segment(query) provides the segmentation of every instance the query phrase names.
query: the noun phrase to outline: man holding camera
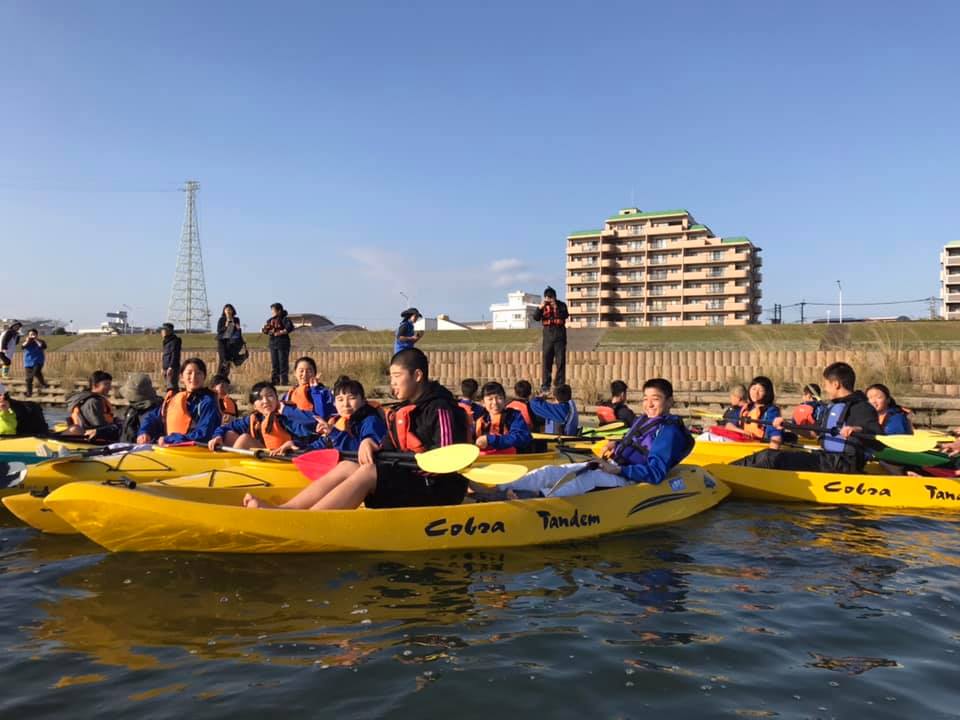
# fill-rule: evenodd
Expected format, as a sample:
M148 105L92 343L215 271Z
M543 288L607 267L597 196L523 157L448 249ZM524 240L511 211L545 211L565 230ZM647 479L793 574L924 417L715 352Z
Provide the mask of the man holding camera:
M544 300L534 313L533 319L543 323L543 362L541 392L546 393L551 389L551 378L554 361L556 361L556 374L553 387L565 384L566 346L566 332L565 323L568 317L568 309L566 303L557 300L555 290L548 286L543 292Z

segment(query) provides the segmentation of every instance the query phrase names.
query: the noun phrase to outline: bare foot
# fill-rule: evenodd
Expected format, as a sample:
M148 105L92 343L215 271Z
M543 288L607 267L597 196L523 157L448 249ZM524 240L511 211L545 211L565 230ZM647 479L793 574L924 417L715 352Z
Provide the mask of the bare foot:
M258 499L254 495L247 493L244 497L242 503L243 507L249 509L256 509L273 507L267 503Z

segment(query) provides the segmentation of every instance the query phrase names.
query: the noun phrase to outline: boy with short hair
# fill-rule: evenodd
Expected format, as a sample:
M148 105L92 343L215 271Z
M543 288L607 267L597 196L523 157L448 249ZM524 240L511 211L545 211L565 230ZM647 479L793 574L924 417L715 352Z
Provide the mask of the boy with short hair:
M490 453L512 453L529 451L532 441L532 436L523 417L519 411L506 407L506 397L504 387L499 382L489 382L484 385L481 393L486 416L477 420L475 425L476 445L483 451Z
M33 393L33 384L35 377L41 390L49 387L43 376L43 367L45 363L45 352L47 345L40 337L37 329L33 328L28 331L27 337L22 344L24 355L24 363L26 382L26 397L31 397Z
M465 409L468 425L471 428L475 426L476 421L483 417L486 413L484 406L476 401L476 397L479 389L479 385L478 381L472 378L468 378L461 381L461 395L457 402Z
M813 452L777 450L765 450L732 463L740 466L788 470L839 473L861 473L866 463L866 450L875 448L856 437L855 433L883 434L876 411L862 392L855 390L856 376L854 369L846 362L835 362L823 370L823 388L830 401L818 423L812 426L822 430L836 430L836 434L821 433L821 449ZM781 416L772 421L775 428L782 429L784 420Z
M97 370L91 374L88 388L74 395L67 401L68 423L67 433L82 434L88 439L97 439L116 442L120 433L120 427L116 421L113 408L108 398L112 388L112 376L105 371Z
M423 352L414 347L395 353L390 366L390 385L400 404L387 410L387 433L380 448L370 437L362 441L358 453L358 462L344 461L281 507L313 510L357 508L363 502L369 508L427 506L460 504L466 494L467 482L461 474L428 475L419 470L392 464L376 464L376 453L380 450L422 452L466 441L465 417L453 395L440 384L429 379L429 362ZM249 493L244 499L244 507L259 508L262 504Z
M542 397L533 397L530 402L530 407L534 415L545 421L544 428L544 433L563 435L576 435L579 431L579 419L578 412L575 402L572 398L572 390L569 385L564 384L557 387L554 392L555 402L550 402Z
M530 400L532 393L532 385L529 381L521 379L516 382L514 386L514 398L507 403L508 408L515 409L520 412L531 431L538 431L542 430L542 422L534 415L530 409Z
M174 333L174 324L168 322L161 325L162 350L162 372L167 390L178 391L178 381L181 369L181 353L182 339Z
M670 414L673 404L673 388L670 382L661 378L651 378L644 383L642 406L644 414L637 417L627 433L621 440L609 442L602 461L592 470L589 463L581 463L540 467L519 480L499 488L509 496L516 493L541 494L559 497L583 494L592 490L617 487L643 482L653 484L660 484L671 469L680 463L694 447L694 440L678 416ZM475 488L482 496L483 488Z
M610 424L616 422L621 422L626 426L630 426L636 418L635 413L626 405L628 388L627 384L621 380L614 380L610 386L610 400L602 402L596 408L597 418L601 425Z
M214 432L208 446L210 450L215 450L222 445L243 449L264 448L270 451L270 455L281 455L294 447L295 436L291 423L285 419L281 413L281 404L275 385L266 381L260 381L252 387L249 398L254 410L247 416L219 426Z

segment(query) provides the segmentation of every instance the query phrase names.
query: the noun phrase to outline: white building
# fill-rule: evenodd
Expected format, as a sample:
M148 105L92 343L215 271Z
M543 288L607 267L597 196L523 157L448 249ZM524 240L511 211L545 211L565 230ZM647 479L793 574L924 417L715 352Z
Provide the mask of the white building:
M960 319L960 241L953 241L946 244L941 251L940 260L940 276L941 318L948 320Z
M466 330L471 329L466 325L453 321L445 314L440 314L435 318L430 318L420 317L414 324L415 331L437 331L460 330Z
M515 291L507 294L507 303L492 304L490 308L493 329L524 329L536 326L532 316L542 301L541 295Z

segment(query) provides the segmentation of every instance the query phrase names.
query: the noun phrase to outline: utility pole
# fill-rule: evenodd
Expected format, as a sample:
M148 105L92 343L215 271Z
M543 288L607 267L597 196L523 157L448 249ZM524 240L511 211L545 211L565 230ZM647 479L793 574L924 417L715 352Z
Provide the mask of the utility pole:
M837 279L836 283L838 287L839 293L839 324L843 324L843 298L841 281Z
M805 320L805 306L807 303L804 299L799 303L800 309L800 324L804 324Z
M207 298L197 216L196 195L200 184L195 181L187 181L183 189L186 194L185 214L179 246L176 268L168 306L167 321L186 332L210 330L210 315Z

